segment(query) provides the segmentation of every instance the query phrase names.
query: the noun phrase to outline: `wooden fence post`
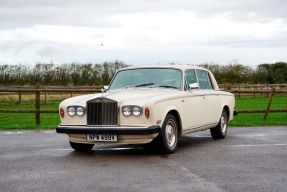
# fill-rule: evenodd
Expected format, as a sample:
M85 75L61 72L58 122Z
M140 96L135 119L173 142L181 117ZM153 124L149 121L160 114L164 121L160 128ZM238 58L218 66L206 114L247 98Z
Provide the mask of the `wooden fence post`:
M35 112L36 118L36 124L39 125L40 125L40 91L38 91L40 89L40 85L38 84L36 84L35 88L37 89L39 89L35 91L35 104L36 114Z
M17 103L22 104L22 94L23 93L19 92L19 102Z
M270 92L269 102L268 103L265 113L263 120L263 122L265 122L268 114L269 112L270 107L274 96L275 91L275 87L273 87Z
M72 84L71 96L72 98L73 96L73 90L74 88Z
M237 87L240 92L240 90L241 86L240 85ZM241 97L241 95L239 91L239 100Z
M47 86L44 88L46 89L45 94L45 106L47 103Z

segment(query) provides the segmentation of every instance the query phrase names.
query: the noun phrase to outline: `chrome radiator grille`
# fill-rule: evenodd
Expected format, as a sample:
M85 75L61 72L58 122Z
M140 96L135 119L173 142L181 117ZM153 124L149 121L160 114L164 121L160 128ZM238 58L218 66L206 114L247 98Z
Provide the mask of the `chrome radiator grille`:
M87 102L87 125L117 125L118 123L118 106L117 101L112 100L105 98L97 98Z

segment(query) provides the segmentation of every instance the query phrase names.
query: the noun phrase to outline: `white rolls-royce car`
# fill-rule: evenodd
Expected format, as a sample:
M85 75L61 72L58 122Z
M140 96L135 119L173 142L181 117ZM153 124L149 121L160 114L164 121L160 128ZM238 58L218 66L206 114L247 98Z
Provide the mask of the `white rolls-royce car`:
M61 123L55 130L59 133L64 133L68 135L70 144L73 149L79 151L84 151L91 150L95 143L146 144L150 143L163 153L172 153L176 150L179 136L209 129L214 139L222 139L226 136L228 127L228 122L232 120L237 111L234 110L235 104L235 99L233 94L219 90L218 85L212 73L208 70L200 67L179 65L180 66L172 65L165 66L159 65L160 66L130 67L119 70L115 75L108 88L102 93L84 95L70 98L61 102L59 106L59 111Z

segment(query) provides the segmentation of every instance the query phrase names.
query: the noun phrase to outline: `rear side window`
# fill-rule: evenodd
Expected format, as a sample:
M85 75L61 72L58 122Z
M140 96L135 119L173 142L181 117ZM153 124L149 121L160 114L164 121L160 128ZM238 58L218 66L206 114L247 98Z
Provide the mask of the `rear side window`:
M208 72L201 70L197 70L198 81L200 89L212 89L212 87L211 82L209 77Z

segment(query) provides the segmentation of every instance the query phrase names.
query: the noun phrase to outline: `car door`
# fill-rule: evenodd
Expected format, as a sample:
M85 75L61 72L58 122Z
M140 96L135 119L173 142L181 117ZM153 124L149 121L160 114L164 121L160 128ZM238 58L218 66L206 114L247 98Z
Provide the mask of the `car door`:
M205 115L207 107L206 101L205 100L204 91L200 90L198 86L198 80L196 70L186 70L185 73L185 95L186 95L185 99L183 103L184 112L182 115L181 113L183 126L185 130L186 131L187 131L195 129L199 129L205 126L206 122ZM196 86L193 88L195 89L191 89L190 90L189 85L197 85L197 89Z
M220 102L219 95L218 91L215 91L211 82L209 72L204 70L196 70L197 75L198 79L199 88L200 88L202 95L203 93L204 101L202 106L204 113L203 117L205 120L205 124L211 125L212 124L217 124L219 120L219 113L220 113L222 109L218 109L220 108Z

